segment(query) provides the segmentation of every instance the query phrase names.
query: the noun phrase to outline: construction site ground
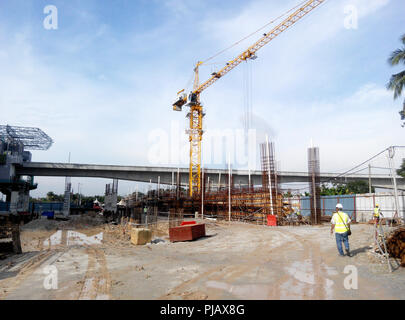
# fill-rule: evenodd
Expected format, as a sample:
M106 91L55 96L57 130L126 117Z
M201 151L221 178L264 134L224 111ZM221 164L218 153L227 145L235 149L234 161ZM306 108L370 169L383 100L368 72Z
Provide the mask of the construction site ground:
M65 299L69 300L84 299L148 299L185 299L200 300L223 299L227 300L242 299L405 299L405 268L398 267L393 260L394 272L389 273L387 265L369 251L372 240L372 226L364 224L353 225L353 234L350 238L353 257L338 257L335 239L330 233L330 226L270 227L252 224L205 221L208 236L193 242L173 243L168 242L168 223L161 223L154 233L154 243L143 246L131 246L128 230L121 225L103 224L100 218L80 217L67 221L36 220L22 227L21 236L23 255L9 254L0 261L0 299ZM347 266L355 266L358 271L358 290L346 290L344 284L345 278L351 275L352 268L348 267L349 273L344 272ZM57 289L43 285L50 270L57 271Z

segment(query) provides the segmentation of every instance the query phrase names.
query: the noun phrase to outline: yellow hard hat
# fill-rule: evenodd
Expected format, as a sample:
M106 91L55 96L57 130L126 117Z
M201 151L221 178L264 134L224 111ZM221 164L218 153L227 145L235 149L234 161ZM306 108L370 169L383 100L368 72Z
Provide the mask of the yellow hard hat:
M376 207L379 207L379 204L376 204Z

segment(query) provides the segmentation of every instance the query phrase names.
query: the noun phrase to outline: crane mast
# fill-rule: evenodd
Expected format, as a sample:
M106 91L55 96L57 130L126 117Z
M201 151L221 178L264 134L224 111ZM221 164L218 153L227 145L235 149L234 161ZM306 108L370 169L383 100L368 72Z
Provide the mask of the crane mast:
M212 73L211 77L200 85L199 82L199 68L204 62L198 62L194 70L195 73L193 91L188 96L184 93L185 89L178 92L179 97L173 105L174 111L182 111L182 107L186 104L190 107L190 111L187 116L189 119L189 129L187 132L189 136L190 146L189 188L189 193L190 197L201 192L201 147L203 132L203 122L204 114L200 99L200 94L209 87L244 61L257 59L256 52L274 39L320 5L327 0L309 0L278 25L270 31L266 33L257 41L241 54L226 64L223 68L216 72Z

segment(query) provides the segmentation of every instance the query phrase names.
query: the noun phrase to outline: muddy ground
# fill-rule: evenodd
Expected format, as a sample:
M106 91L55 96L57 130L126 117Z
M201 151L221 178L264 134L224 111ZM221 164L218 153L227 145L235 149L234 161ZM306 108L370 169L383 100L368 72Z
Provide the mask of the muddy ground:
M230 299L405 299L405 270L392 261L394 272L390 273L386 263L382 263L379 258L370 253L372 238L372 226L361 224L353 225L353 234L350 238L353 257L338 257L334 236L330 235L328 225L316 227L269 227L248 224L206 221L207 237L194 242L177 243L173 244L168 241L168 223L162 223L154 233L155 243L138 247L131 245L128 229L124 226L104 225L100 219L83 217L64 222L45 220L34 221L22 228L21 238L24 253L20 255L10 255L0 261L0 299L103 299L191 299L195 300ZM358 271L358 289L347 290L344 285L346 277L353 276L353 269Z

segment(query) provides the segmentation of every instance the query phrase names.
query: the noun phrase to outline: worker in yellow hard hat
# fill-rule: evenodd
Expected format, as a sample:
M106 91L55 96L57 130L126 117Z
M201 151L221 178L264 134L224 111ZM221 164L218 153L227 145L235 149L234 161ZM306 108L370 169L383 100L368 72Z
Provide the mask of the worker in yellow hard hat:
M380 209L380 208L379 204L376 204L374 210L373 218L376 224L378 224L380 220L380 217L383 217L383 215Z
M297 217L298 221L301 221L302 220L302 216L300 210L298 209L296 210L294 210Z
M342 204L338 203L336 206L336 210L333 214L331 221L331 235L335 231L336 240L338 252L339 252L339 256L344 256L342 245L342 241L344 243L346 251L347 256L352 257L350 250L349 241L349 237L351 234L350 226L351 220L347 213L342 212L343 208Z

